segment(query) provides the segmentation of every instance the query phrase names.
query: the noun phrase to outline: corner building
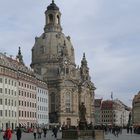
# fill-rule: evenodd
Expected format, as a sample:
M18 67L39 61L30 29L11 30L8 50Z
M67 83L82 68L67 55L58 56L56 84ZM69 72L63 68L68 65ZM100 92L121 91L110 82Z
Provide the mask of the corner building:
M75 56L74 49L69 36L65 36L62 31L61 22L61 14L57 5L53 1L47 8L45 12L45 21L46 21L44 29L44 33L39 37L35 37L35 43L32 49L32 61L31 66L37 73L42 75L47 83L48 87L49 95L49 116L50 122L57 122L63 125L78 125L79 117L79 105L84 102L86 109L86 117L88 123L93 122L94 124L94 92L95 88L92 82L89 74L89 70L86 58L84 53L82 60L80 68L76 66L75 61Z
M0 53L0 131L1 129L5 130L7 127L11 127L11 129L15 129L18 126L28 127L39 126L43 126L48 124L48 93L47 84L43 81L42 76L40 76L32 71L31 69L24 65L21 52L19 47L19 51L17 56L16 59L13 58L5 55L5 54Z

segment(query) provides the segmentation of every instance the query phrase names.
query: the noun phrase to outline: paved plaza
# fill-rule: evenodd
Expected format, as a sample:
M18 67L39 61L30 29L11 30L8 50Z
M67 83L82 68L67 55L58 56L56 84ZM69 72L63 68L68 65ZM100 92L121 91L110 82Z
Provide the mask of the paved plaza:
M117 137L116 137L112 134L105 135L105 140L140 140L140 133L139 135L137 134L127 134L125 130L124 130L122 134ZM34 140L33 133L22 133L22 137L21 140ZM42 134L42 138L40 139L37 138L36 140L57 140L52 136L52 132L50 131L48 131L47 136L45 139ZM16 137L16 136L14 133L12 136L12 140L17 140ZM58 140L60 140L62 136L62 134L60 133L58 133ZM2 133L0 133L0 140L3 140L2 135Z
M128 134L127 135L126 130L123 130L122 134L118 134L120 135L117 137L112 134L105 135L105 139L110 140L140 140L140 134L136 134L132 133L133 134Z
M21 140L34 140L34 138L33 133L22 133L22 137ZM47 136L48 137L44 138L42 133L42 138L40 139L37 138L36 140L57 140L53 137L55 136L52 136L52 132L50 131L47 132ZM10 140L17 140L16 137L16 135L14 134L12 134L12 139ZM61 139L62 136L61 133L58 133L58 139ZM3 134L1 132L0 136L0 140L3 140L2 137Z

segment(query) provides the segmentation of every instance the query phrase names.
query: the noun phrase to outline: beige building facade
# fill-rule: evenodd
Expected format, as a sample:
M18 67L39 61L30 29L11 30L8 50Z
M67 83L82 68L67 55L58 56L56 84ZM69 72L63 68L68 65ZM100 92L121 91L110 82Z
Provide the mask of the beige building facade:
M61 22L61 14L57 5L53 1L47 8L45 12L45 17L46 21L44 29L44 33L39 37L35 37L35 43L32 49L32 61L31 66L35 72L41 74L44 78L47 83L48 87L49 95L49 116L50 122L57 122L61 124L70 125L78 125L79 119L79 105L83 102L86 108L86 117L88 123L93 122L94 124L94 92L95 88L92 82L89 74L89 70L86 58L84 53L82 60L80 68L76 66L75 61L75 57L74 48L71 42L71 38L69 36L65 36L62 31Z
M47 85L41 77L43 77L35 73L29 68L24 65L20 49L20 47L16 59L10 57L5 54L0 53L0 129L1 129L5 130L8 126L12 129L14 129L18 126L31 127L36 126L40 123L47 125L48 123L48 90ZM40 105L40 101L41 103L41 107L39 110L37 105ZM42 96L44 97L40 98L39 102L37 97L40 97ZM41 113L41 117L38 118L37 116L38 114L40 115ZM39 88L39 93L38 91Z
M133 104L132 107L133 105L132 112L132 120L133 126L137 127L138 125L140 128L140 90L137 95L136 94L133 100Z

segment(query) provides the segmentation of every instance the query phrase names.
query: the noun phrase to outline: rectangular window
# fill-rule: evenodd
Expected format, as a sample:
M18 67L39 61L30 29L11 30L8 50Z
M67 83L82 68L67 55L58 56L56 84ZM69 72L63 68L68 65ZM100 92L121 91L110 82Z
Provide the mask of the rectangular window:
M7 84L7 79L5 79L5 84Z
M0 93L3 93L3 91L1 87L0 89Z
M10 107L10 98L8 104Z
M25 118L26 116L26 110L25 112Z
M9 109L9 118L11 115L11 111Z
M2 105L2 99L0 99L0 105Z
M11 104L13 107L13 101L12 99Z
M19 109L19 118L21 115L21 111Z
M0 83L4 82L3 81L2 77L1 79L0 77Z
M15 83L15 88L16 86L16 81Z
M13 96L13 92L14 92L12 89L12 94Z
M27 117L29 117L29 112L27 112Z
M7 118L7 110L5 110L5 115Z
M12 118L14 114L14 113L12 110Z
M5 94L7 94L7 88L5 88Z
M7 105L7 99L5 99L5 105Z
M0 110L0 117L4 116L3 115L2 110Z

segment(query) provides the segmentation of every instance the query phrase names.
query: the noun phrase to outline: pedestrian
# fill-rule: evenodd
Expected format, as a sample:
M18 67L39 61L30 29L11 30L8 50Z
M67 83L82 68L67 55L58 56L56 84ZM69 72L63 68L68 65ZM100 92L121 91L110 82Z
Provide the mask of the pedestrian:
M16 131L17 140L21 140L22 132L20 127L18 127Z
M3 139L6 140L11 140L12 136L12 134L10 128L7 128L4 134Z
M42 130L40 126L37 131L38 131L38 139L41 139Z
M131 125L130 128L130 133L132 134L133 129Z
M33 130L34 139L36 139L37 129L35 126Z
M53 134L55 137L56 138L57 138L57 134L58 130L56 126L53 128Z
M47 132L47 128L45 126L43 129L44 137L46 137Z

